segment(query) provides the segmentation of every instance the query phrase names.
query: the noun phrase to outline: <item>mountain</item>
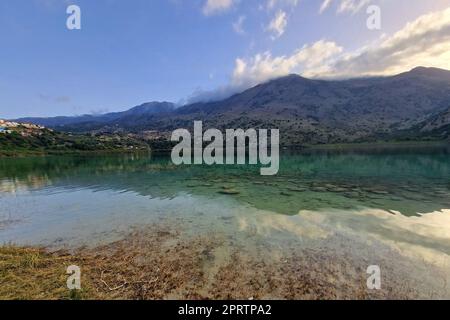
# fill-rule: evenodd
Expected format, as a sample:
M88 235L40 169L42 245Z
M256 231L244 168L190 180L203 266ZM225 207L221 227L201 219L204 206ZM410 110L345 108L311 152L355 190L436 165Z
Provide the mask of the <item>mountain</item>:
M149 102L132 108L126 111L102 114L98 115L87 115L68 117L37 118L21 118L14 121L32 123L54 128L58 127L82 125L87 127L92 126L105 125L103 124L113 125L117 122L118 123L128 118L130 122L134 118L138 118L144 115L164 114L172 112L175 108L174 104L167 102Z
M222 101L192 104L176 110L170 117L150 116L144 117L127 130L147 128L147 129L168 131L182 127L191 128L193 120L203 120L207 127L213 127L221 129L232 128L279 128L284 144L327 143L366 141L395 138L401 135L402 139L417 138L428 135L428 127L424 123L434 118L439 119L450 106L450 71L421 67L399 75L388 77L367 78L336 81L313 80L294 75L287 76L261 84ZM442 131L442 138L448 138L448 131ZM416 130L406 135L402 135L410 129ZM434 120L434 124L439 125L439 120Z
M435 115L420 123L409 130L409 135L411 136L415 134L418 136L424 136L436 138L440 138L444 139L450 137L450 107L445 110Z
M124 114L110 121L87 121L71 125L53 120L53 126L43 122L35 122L60 129L78 131L105 130L123 130L133 132L152 130L168 132L177 128L192 128L193 120L203 120L205 127L212 127L221 129L232 128L279 128L283 144L326 143L369 141L380 139L419 139L423 137L449 138L448 122L450 103L450 71L433 68L418 67L408 72L388 77L363 78L344 80L314 80L295 75L290 75L261 84L221 101L205 103L197 103L164 112L145 112L129 115Z

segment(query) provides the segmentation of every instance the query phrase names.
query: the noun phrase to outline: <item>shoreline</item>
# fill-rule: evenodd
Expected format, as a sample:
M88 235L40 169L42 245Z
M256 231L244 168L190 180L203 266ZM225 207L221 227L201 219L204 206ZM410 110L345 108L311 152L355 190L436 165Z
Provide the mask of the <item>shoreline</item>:
M296 145L284 146L280 145L281 151L300 151L333 150L371 149L378 148L392 148L439 147L450 146L450 141L444 140L438 140L434 141L398 141L376 142L346 143L338 144ZM171 153L171 149L143 149L137 150L119 149L117 150L79 150L70 151L48 150L4 151L0 151L0 158L20 158L38 156L42 157L49 156L82 155L96 155L144 153L151 153L157 155L166 155Z
M305 147L310 150L325 149L341 149L364 148L378 148L383 147L387 148L406 147L429 147L450 146L450 141L446 140L435 140L431 141L401 141L371 142L351 143L335 144L313 145L309 145Z
M0 247L0 299L38 299L63 300L67 299L108 300L122 299L129 300L172 300L177 299L200 300L218 299L247 300L251 299L310 300L322 299L331 300L413 299L428 298L416 286L415 280L404 277L393 265L388 267L389 279L384 282L382 290L367 290L366 285L367 277L364 257L355 259L350 251L332 252L323 248L307 248L282 251L260 248L255 255L214 233L188 236L182 231L164 224L153 224L132 232L120 240L92 248L82 247L69 250L63 249L54 250L38 247L17 247L9 245ZM66 270L69 265L78 265L81 270L81 291L71 291L66 288L67 275ZM411 262L405 259L404 266ZM385 259L384 266L391 259Z
M141 154L146 153L153 153L155 152L149 149L148 150L144 149L140 150L129 150L123 149L125 150L98 150L76 151L31 151L21 152L23 151L18 152L14 151L5 153L0 151L0 158L18 158L35 157L58 156L94 155L102 155L125 154L133 154L137 153Z

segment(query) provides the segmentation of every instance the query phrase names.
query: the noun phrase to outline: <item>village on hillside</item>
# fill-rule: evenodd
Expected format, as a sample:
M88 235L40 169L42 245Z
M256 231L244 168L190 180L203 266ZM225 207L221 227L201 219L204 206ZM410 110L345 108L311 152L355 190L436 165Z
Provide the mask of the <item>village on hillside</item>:
M42 134L42 130L43 130L47 129L43 126L33 124L25 123L21 123L0 119L0 134L10 134L14 132L16 132L25 137L27 136L34 135L38 135Z

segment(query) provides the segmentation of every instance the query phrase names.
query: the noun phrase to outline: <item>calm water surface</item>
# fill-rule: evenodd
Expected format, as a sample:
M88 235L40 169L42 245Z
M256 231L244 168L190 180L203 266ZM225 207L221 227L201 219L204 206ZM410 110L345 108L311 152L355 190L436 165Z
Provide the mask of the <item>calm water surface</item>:
M80 156L59 156L10 159L0 159L0 242L29 245L62 246L93 245L117 239L134 228L161 221L177 223L192 234L213 232L225 234L236 243L247 245L263 241L272 246L308 246L321 245L330 234L340 235L364 246L376 240L404 255L448 267L450 250L450 147L442 146L425 148L390 148L386 149L310 151L295 154L286 153L281 156L280 173L274 177L260 177L258 166L174 166L168 157L146 155ZM367 245L367 251L359 249L357 255L370 254L371 247Z

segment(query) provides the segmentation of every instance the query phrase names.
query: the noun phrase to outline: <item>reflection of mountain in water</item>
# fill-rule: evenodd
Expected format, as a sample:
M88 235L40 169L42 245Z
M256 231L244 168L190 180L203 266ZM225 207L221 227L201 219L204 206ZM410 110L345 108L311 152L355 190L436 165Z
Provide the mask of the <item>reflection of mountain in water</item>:
M353 209L361 207L368 207L401 212L406 215L435 211L450 207L450 191L449 180L450 174L449 149L444 147L428 149L376 149L352 151L346 150L311 151L300 154L282 154L279 176L271 177L259 176L259 166L191 166L175 167L167 157L151 157L147 155L122 155L89 157L75 156L11 159L0 159L0 176L2 191L7 192L19 191L19 186L35 190L47 187L44 191L49 192L71 189L112 190L119 192L129 191L154 198L170 199L182 193L187 193L212 199L219 197L232 197L238 201L250 204L258 208L285 214L297 214L300 210L337 209Z

